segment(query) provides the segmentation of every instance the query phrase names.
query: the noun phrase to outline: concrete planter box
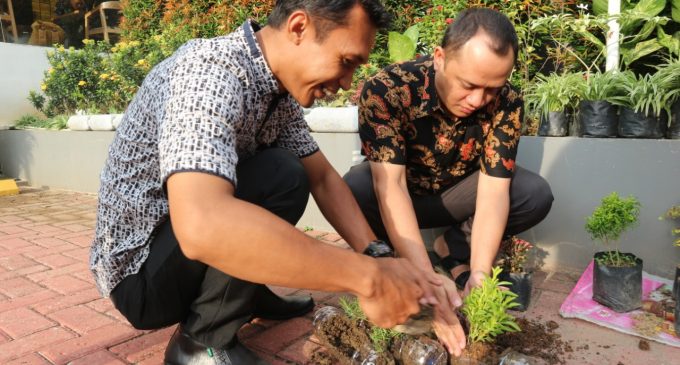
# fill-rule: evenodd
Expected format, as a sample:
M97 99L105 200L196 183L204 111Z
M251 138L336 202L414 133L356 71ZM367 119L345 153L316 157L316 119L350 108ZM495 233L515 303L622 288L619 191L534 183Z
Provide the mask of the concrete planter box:
M521 236L541 247L542 260L546 267L561 266L580 269L586 266L596 249L584 229L585 219L599 203L601 198L613 191L626 195L633 194L642 202L639 226L622 236L621 250L635 253L644 259L646 272L671 278L680 259L680 250L672 246L671 230L673 222L658 220L659 216L680 199L680 140L610 139L563 137L524 137L520 142L518 163L524 167L541 174L550 182L555 198L552 211L542 223ZM99 185L99 175L115 132L109 131L86 131L0 130L0 168L5 175L27 180L31 185L96 193ZM312 134L331 163L342 176L356 162L360 147L355 120L351 118L317 115L319 111L310 111L307 116L311 127L317 122L314 118L341 118L333 122L341 132L317 131L315 127ZM319 212L312 198L299 224L321 230L332 229ZM347 115L348 111L337 111L342 115Z

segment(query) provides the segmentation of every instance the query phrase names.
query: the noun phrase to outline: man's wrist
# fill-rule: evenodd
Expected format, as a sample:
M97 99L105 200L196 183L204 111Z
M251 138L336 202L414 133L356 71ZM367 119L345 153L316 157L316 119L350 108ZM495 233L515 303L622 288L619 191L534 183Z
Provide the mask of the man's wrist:
M367 246L362 253L365 255L376 258L387 257L394 257L394 251L385 241L381 240L373 240Z

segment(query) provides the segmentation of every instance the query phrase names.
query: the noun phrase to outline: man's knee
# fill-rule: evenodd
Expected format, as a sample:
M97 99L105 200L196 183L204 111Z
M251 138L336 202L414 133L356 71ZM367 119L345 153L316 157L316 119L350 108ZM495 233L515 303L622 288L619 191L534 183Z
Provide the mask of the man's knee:
M549 183L541 176L528 170L523 169L513 182L514 188L512 192L512 198L517 202L514 204L515 214L529 215L536 224L546 217L550 210L554 199Z
M343 178L357 201L362 206L367 202L373 200L375 195L373 187L372 177L369 164L367 162L352 167L343 177Z

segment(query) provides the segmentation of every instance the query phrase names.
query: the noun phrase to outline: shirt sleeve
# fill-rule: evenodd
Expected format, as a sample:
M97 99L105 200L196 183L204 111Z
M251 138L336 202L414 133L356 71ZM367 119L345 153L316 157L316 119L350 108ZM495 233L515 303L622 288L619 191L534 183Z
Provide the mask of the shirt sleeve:
M319 147L311 135L309 127L304 118L304 113L300 105L289 95L282 102L277 111L278 114L277 119L281 121L282 125L280 126L277 138L277 146L288 150L294 153L297 157L301 158L306 157L318 151Z
M389 100L384 97L395 93L388 93L390 88L398 88L394 86L388 88L387 83L394 84L385 71L381 71L372 78L365 82L358 104L359 116L359 132L362 148L362 153L371 162L383 162L406 165L406 146L402 132L403 124L401 116L403 115L402 109L398 103L398 97ZM408 88L404 86L398 90L409 94Z
M508 84L500 93L500 96L495 104L491 109L491 116L490 131L486 136L484 143L484 151L481 159L480 168L481 172L494 177L511 178L515 170L515 163L518 145L521 133L521 121L523 120L524 108L524 103L520 94Z
M169 74L169 97L160 126L159 139L159 148L161 179L164 187L168 177L177 172L188 171L204 172L225 178L236 185L236 166L238 162L235 142L234 123L242 117L243 94L242 88L237 78L224 67L213 63L208 60L199 60L199 55L195 61L181 60Z

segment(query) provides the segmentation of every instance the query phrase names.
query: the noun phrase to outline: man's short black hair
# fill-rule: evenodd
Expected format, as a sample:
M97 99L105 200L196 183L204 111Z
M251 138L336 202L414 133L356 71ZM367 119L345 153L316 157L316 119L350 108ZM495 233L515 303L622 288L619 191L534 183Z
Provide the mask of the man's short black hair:
M495 53L502 56L507 54L511 47L516 62L518 54L518 40L516 32L513 25L505 15L495 10L488 8L473 8L462 11L447 28L441 44L441 46L447 53L460 49L465 43L479 32L480 28L490 37L492 42L490 46Z
M323 40L328 32L336 28L347 24L347 16L350 11L357 3L363 8L374 26L379 29L387 29L390 25L392 20L392 16L385 8L380 0L277 0L275 5L268 19L268 25L277 28L284 24L292 13L297 10L304 10L313 18L317 33L317 40Z

